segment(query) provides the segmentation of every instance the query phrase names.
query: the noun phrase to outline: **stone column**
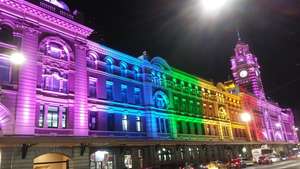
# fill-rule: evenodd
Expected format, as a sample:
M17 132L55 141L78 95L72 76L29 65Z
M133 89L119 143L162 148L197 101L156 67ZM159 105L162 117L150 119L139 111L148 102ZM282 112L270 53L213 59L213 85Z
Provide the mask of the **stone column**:
M75 77L74 84L70 84L75 86L74 87L75 98L74 103L74 134L78 136L87 136L88 134L88 117L87 96L87 84L88 80L87 77L86 56L86 49L85 45L79 42L78 41L75 45Z
M36 99L37 74L37 66L38 44L38 31L32 28L26 27L22 29L23 35L21 43L20 51L25 55L26 61L23 65L20 66L19 78L17 98L16 113L16 117L15 134L26 135L33 135L35 127Z

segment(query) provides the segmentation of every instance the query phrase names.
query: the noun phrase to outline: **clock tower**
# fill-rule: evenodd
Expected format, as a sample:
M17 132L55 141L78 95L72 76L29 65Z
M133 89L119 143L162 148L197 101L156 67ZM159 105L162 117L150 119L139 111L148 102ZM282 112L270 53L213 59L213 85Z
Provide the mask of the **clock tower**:
M235 54L231 57L231 68L233 75L235 83L240 87L241 91L245 91L251 93L257 97L261 99L265 99L265 95L262 83L260 71L260 67L257 61L257 57L253 54L251 52L249 48L249 45L241 41L241 39L238 32L238 41L236 45L234 50Z

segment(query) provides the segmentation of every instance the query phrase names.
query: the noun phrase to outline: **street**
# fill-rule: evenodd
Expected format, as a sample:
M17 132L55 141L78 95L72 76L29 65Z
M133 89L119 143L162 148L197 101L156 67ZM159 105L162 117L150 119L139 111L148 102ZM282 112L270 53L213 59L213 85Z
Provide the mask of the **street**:
M300 159L295 160L284 161L276 163L275 163L271 165L263 165L251 167L247 167L247 169L299 169L300 167Z

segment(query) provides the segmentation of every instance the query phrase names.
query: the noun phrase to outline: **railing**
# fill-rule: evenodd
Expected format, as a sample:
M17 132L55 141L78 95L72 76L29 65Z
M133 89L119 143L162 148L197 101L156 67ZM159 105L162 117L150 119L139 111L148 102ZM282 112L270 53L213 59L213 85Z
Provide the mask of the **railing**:
M65 10L65 9L60 8L48 2L41 0L25 0L40 7L52 12L69 19L72 20L77 21L75 22L83 23L83 17L81 13L78 13L75 15L70 12Z

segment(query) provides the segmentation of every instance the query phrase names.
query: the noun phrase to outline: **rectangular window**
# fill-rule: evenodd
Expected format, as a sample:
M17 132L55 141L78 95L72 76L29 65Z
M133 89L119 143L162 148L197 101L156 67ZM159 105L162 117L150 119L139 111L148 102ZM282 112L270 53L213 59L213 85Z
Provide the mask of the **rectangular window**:
M203 135L205 135L205 127L203 123L201 123L200 126L201 126L201 130L200 134Z
M113 100L113 82L109 81L106 81L106 90L107 100Z
M194 110L194 102L192 101L190 101L189 108L189 112L191 113L195 113Z
M165 133L165 120L164 119L160 119L161 128L161 132L164 133Z
M166 119L165 120L166 124L165 122L166 128L166 132L169 133L170 133L169 121L170 120Z
M174 108L175 110L179 110L179 108L178 97L174 97Z
M48 109L48 117L47 115L48 128L58 128L59 118L59 109L60 108L56 107L49 106Z
M139 88L134 88L134 100L136 105L140 105L141 99L141 89Z
M68 109L66 108L61 108L62 110L62 128L67 128L68 114Z
M186 123L187 129L187 134L191 134L191 126L189 122Z
M123 115L122 118L122 127L123 131L128 131L128 115Z
M186 100L184 99L182 99L181 109L182 107L181 111L183 112L186 112Z
M97 86L96 87L97 81L97 79L92 77L89 77L89 97L96 98L97 94L96 90Z
M161 130L160 123L160 119L158 118L156 118L157 132L160 133L161 132L160 128Z
M142 126L141 117L137 116L136 119L136 131L138 132L142 132Z
M196 123L194 123L194 130L196 135L200 134L199 133L198 124Z
M38 127L43 128L44 124L44 105L40 105L39 118L38 123Z
M90 123L89 121L89 126L91 130L96 130L97 128L97 112L89 112L89 119Z
M128 89L127 85L122 84L121 87L121 102L126 103L127 103L128 93Z
M108 131L114 131L115 129L115 125L114 127L115 123L115 115L113 114L108 114L107 120L109 121L107 121L108 127Z
M10 64L5 61L1 60L0 61L0 76L1 74L0 79L0 83L9 83L10 81Z
M183 134L182 122L181 121L177 121L177 130L179 134Z

